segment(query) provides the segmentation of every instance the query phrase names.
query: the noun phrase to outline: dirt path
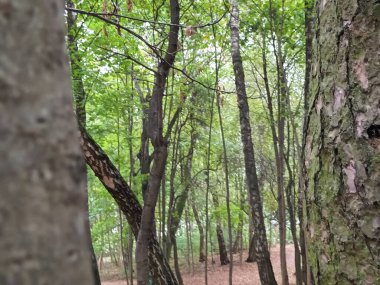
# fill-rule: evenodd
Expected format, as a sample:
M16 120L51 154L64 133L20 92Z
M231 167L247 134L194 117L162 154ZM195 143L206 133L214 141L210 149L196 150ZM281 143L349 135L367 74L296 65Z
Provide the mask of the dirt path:
M248 254L245 252L243 256L243 263L240 263L238 254L234 256L233 278L233 284L236 285L260 284L258 271L256 263L244 263L244 258ZM208 284L213 285L227 285L228 283L229 266L221 266L217 264L212 265L210 261L210 265L208 277ZM195 270L194 274L190 273L185 269L182 274L185 285L199 285L204 284L204 270L201 263ZM290 284L295 284L294 249L293 245L287 245L287 264ZM271 249L271 259L276 278L279 285L281 284L280 255L278 246ZM103 281L101 285L127 285L126 281Z

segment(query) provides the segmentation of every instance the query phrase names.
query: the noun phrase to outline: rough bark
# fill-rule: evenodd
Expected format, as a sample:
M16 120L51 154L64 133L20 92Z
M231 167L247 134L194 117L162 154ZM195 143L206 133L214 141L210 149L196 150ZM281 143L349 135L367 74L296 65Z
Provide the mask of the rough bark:
M87 163L105 187L115 200L127 219L127 220L136 239L137 238L140 227L142 208L136 196L119 172L101 148L87 133L81 126L81 131L82 139L81 143L83 152ZM166 260L163 255L162 251L155 236L153 231L151 231L148 247L150 272L156 283L160 285L169 284L178 284L178 283Z
M299 170L299 180L298 203L298 213L300 228L300 244L302 264L302 279L304 283L311 283L309 266L307 260L307 255L305 234L305 228L304 217L305 213L304 208L306 206L304 194L304 188L305 184L304 177L306 176L305 172L304 155L304 143L302 143L302 148L298 142L297 145L298 150ZM305 38L306 36L305 45L305 71L304 94L304 114L307 114L309 95L309 87L311 70L312 50L312 24L314 16L313 14L314 10L314 0L305 0ZM305 133L306 123L306 116L304 116L302 132ZM303 139L306 137L304 135Z
M1 192L0 207L0 285L55 284L77 284L92 285L94 281L91 271L91 262L85 222L85 164L81 157L75 120L73 116L68 65L64 42L65 32L63 14L63 2L58 0L44 1L2 1L0 5L0 134L0 154L1 158L0 169Z
M307 224L308 260L312 269L312 277L316 284L380 284L379 266L380 262L380 191L380 164L379 155L380 123L379 110L380 98L379 57L378 50L380 38L379 30L380 8L378 1L321 1L317 3L310 85L306 125L305 152L305 163L306 167L305 188L307 211Z
M275 279L268 249L262 206L256 169L254 152L251 135L251 129L249 115L249 109L246 92L244 70L240 53L239 38L239 12L236 2L233 2L230 25L231 31L231 51L235 77L235 81L240 118L241 140L242 138L245 167L247 182L250 196L249 198L252 211L253 227L257 238L256 247L256 254L261 282L268 285L277 284Z

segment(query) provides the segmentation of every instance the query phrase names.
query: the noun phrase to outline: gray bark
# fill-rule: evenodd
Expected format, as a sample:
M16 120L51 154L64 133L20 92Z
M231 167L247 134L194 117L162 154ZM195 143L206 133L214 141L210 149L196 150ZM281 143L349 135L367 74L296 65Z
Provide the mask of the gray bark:
M86 103L86 94L82 78L82 73L81 58L78 51L77 41L75 36L78 36L78 29L76 25L76 19L73 12L69 11L67 13L67 25L68 31L67 42L69 53L73 94L75 108L75 112L77 117L78 122L84 126L86 126L86 111L85 107ZM92 243L90 223L89 215L88 198L88 187L86 182L85 188L86 200L86 225L90 248L94 280L96 285L101 285L99 270L97 264L97 260ZM67 0L66 5L71 8L74 8L72 0ZM86 178L87 181L87 175Z
M93 284L93 277L91 271L91 261L85 223L85 165L81 155L77 130L72 109L68 62L65 51L64 36L63 2L56 0L22 1L2 1L0 5L0 143L0 177L2 192L0 203L0 285L53 284Z

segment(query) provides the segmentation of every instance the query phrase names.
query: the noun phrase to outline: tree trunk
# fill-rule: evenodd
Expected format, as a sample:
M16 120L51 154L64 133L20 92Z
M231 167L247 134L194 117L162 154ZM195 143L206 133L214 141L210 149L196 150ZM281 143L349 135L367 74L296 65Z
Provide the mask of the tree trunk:
M288 278L286 262L286 223L285 219L286 215L285 209L284 190L284 138L285 140L284 131L284 127L285 121L284 114L285 112L283 99L284 95L284 88L283 87L285 83L284 76L282 73L282 61L277 58L281 58L281 51L276 52L277 64L278 81L277 82L278 90L277 90L280 95L278 99L278 118L277 131L276 127L272 97L270 90L267 71L266 46L266 36L263 34L262 62L263 60L263 76L266 92L269 120L272 136L276 167L277 189L278 215L280 240L280 252L281 270L282 284L288 284ZM276 51L274 43L272 48Z
M233 244L232 251L235 255L240 250L241 246L240 241L241 241L242 233L242 229L243 225L241 221L240 220L236 230L235 240Z
M255 247L256 249L255 240L255 235L253 234L250 240L249 245L249 251L248 256L246 260L247 263L256 262L256 252Z
M307 254L305 234L305 226L304 217L306 213L304 209L306 205L304 193L305 182L304 179L306 175L305 172L305 165L304 148L305 144L302 142L302 147L297 143L299 162L299 180L298 203L298 213L300 228L300 244L302 264L302 279L305 284L310 284L310 272L307 260ZM305 38L306 36L305 45L305 71L304 94L304 108L303 133L305 133L308 106L309 94L309 87L311 70L312 50L312 33L314 5L315 0L304 0L305 9ZM305 137L303 135L303 142Z
M183 281L180 270L178 254L176 238L175 235L171 237L173 247L174 255L173 253L174 258L174 262L175 270L177 278L179 285L183 285Z
M231 222L230 201L229 178L228 158L227 154L227 150L226 146L224 133L223 122L221 111L220 100L220 95L217 90L217 107L221 134L223 149L223 154L224 162L223 160L225 178L226 196L226 204L227 212L228 228L229 250L229 265L230 263L229 270L229 285L232 285L233 271L233 263L232 240L232 226ZM218 79L218 65L216 71L216 87L219 84ZM227 261L226 259L223 261ZM219 234L218 239L219 241ZM216 51L215 54L216 56ZM225 249L225 244L224 247Z
M78 30L76 26L76 20L73 12L69 11L67 13L67 25L68 31L67 42L69 53L71 72L73 95L75 108L75 112L78 120L81 125L86 126L86 95L83 83L82 76L81 57L79 56L77 42L75 36L78 36ZM88 198L88 187L86 182L85 190L86 188L86 195L87 199L86 208L87 217L86 222L86 226L90 247L91 256L92 262L92 267L94 279L96 285L101 285L99 270L97 264L97 260L92 243L91 234L91 230L89 217ZM66 0L66 5L71 8L74 8L73 2L70 0Z
M170 172L169 179L169 201L167 217L167 231L168 235L165 239L164 248L165 257L170 261L172 246L172 242L170 233L172 232L172 227L173 213L175 205L175 179L177 172L177 165L179 158L178 159L179 153L179 144L181 132L182 128L179 128L179 121L177 121L173 139L172 140L172 152Z
M256 245L256 254L261 282L268 285L277 284L275 279L268 249L265 228L262 205L257 176L254 153L251 135L251 129L249 115L249 109L246 92L245 84L244 71L242 63L242 59L240 54L239 37L239 13L237 3L233 2L230 25L231 31L231 51L235 77L235 81L238 103L240 118L241 137L243 145L243 149L247 181L250 197L250 203L252 210L253 227L257 238Z
M308 260L312 269L312 277L316 284L380 284L379 266L380 262L380 220L379 216L380 208L380 162L379 157L380 143L380 127L379 106L380 102L379 53L379 43L380 39L379 26L380 7L378 2L359 0L348 5L345 1L319 1L317 5L311 74L307 116L305 128L305 162L306 172L305 183L307 226Z
M114 165L100 147L87 133L83 127L80 127L82 138L82 149L87 163L91 168L102 183L115 200L127 219L127 220L136 239L140 228L142 209L136 196ZM153 231L150 232L150 240L148 245L149 259L149 265L150 271L156 283L160 285L173 284L178 284L178 283L169 265L164 257L161 249L155 236Z
M229 260L226 247L223 233L221 220L219 216L216 216L216 231L218 243L219 252L221 265L225 265L229 264L230 260ZM219 208L219 200L217 194L218 193L211 193L212 195L213 203L215 208Z
M230 263L230 261L228 257L227 251L224 238L222 227L220 222L217 222L216 232L217 236L219 250L220 260L221 265L226 265Z
M191 204L194 216L194 218L196 221L199 233L199 238L200 242L199 247L199 262L204 262L206 257L205 256L205 235L203 227L197 210L193 201L192 204Z
M292 202L293 195L291 194L292 190L294 187L294 183L293 172L291 171L289 159L290 155L288 151L286 158L287 169L288 167L289 180L288 184L286 188L286 196L287 200L288 210L290 225L291 232L293 240L294 252L294 256L296 272L296 284L298 285L302 284L301 257L298 240L297 234L295 214L295 206Z
M161 182L165 169L167 154L167 142L163 135L162 99L164 94L167 76L171 67L174 62L177 51L179 24L179 5L178 0L170 0L170 6L171 24L168 39L168 46L163 60L160 60L155 78L153 90L148 112L148 117L147 134L154 148L153 157L153 164L150 172L147 192L141 217L141 227L139 230L136 246L136 254L137 280L139 285L147 285L149 268L148 265L148 251L149 241L154 225L154 213Z
M65 49L64 38L65 32L63 14L63 2L56 0L40 1L2 1L0 7L0 67L0 134L1 138L0 155L1 159L0 168L1 193L0 208L0 281L1 285L56 284L77 284L90 285L94 284L91 268L90 250L85 222L86 218L85 207L86 203L85 188L85 165L80 152L76 125L72 109L68 62Z

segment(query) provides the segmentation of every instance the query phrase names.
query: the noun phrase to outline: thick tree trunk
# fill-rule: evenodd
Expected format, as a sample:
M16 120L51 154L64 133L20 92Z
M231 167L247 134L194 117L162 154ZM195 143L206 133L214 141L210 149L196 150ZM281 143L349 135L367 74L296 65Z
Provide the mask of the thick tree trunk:
M63 2L56 0L40 1L2 1L0 5L0 102L0 155L1 159L0 168L1 195L0 204L0 279L1 285L60 284L77 284L90 285L94 284L86 226L85 206L86 202L85 189L85 165L80 152L76 123L73 115L68 65L64 41L65 32L63 14Z
M82 78L82 68L80 64L82 58L79 56L77 42L75 36L78 36L78 30L76 26L76 20L73 12L69 11L67 13L67 25L68 31L67 42L69 53L71 72L73 95L75 108L75 112L78 120L81 125L86 126L86 111L85 107L86 103L86 94ZM85 191L87 199L86 204L86 211L87 215L86 224L87 231L90 247L92 263L92 267L94 279L96 285L100 285L101 283L99 271L97 264L97 260L92 243L90 223L89 217L88 198L88 187L86 182ZM71 8L74 8L73 2L70 0L66 0L66 5Z
M240 117L241 137L242 141L247 181L250 197L250 202L252 209L252 215L254 231L257 237L256 248L256 254L261 282L268 285L277 284L275 279L268 249L263 213L262 205L257 176L254 153L251 135L251 129L249 115L249 109L246 92L245 84L244 71L242 63L242 59L240 54L239 37L239 12L236 2L233 2L230 25L231 31L231 51L235 77L235 81Z
M81 126L82 143L82 149L87 163L91 168L102 183L115 200L125 215L133 233L136 239L140 228L142 209L134 193L107 156L96 142L87 134L85 130ZM178 283L166 260L163 255L162 251L152 230L149 236L148 253L149 251L149 264L150 272L156 283L160 285L169 284L178 284Z
M306 126L305 151L305 161L306 169L305 186L307 213L307 224L308 260L312 269L312 277L316 284L380 284L380 274L379 270L380 258L379 250L380 246L380 162L379 158L380 144L380 127L379 106L380 102L379 53L379 44L380 38L379 27L380 7L378 1L318 1L317 3L315 35L313 42L313 54Z

